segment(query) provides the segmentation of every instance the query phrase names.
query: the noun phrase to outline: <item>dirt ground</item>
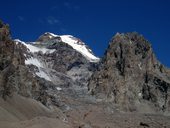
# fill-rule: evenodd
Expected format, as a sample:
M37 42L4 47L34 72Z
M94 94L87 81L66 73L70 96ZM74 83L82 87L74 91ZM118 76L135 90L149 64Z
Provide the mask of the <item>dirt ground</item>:
M56 108L52 110L45 107L40 103L32 99L25 98L17 95L12 98L6 100L0 99L0 128L170 128L170 118L169 116L154 114L127 113L123 112L119 112L111 110L106 106L108 105L96 104L87 104L83 105L79 104L80 105L67 111L60 111L62 110Z

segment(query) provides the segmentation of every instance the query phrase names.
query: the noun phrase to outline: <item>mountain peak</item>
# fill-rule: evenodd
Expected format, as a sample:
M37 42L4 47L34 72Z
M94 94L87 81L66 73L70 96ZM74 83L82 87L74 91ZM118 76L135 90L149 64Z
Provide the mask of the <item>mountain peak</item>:
M98 62L100 59L93 54L91 49L81 40L80 39L75 37L71 35L58 35L48 32L45 33L38 38L37 43L37 44L40 43L48 42L52 40L55 42L62 42L67 44L80 53L91 62Z
M170 108L166 98L162 97L167 94L167 89L170 85L168 74L165 67L157 60L149 42L145 38L139 34L135 32L132 33L120 34L116 34L112 39L106 52L101 64L97 70L93 74L93 75L89 81L89 89L91 93L98 96L105 94L107 98L109 98L115 103L119 105L121 109L132 110L132 109L141 110L140 106L136 105L137 102L143 105L150 107L146 102L152 102L157 108L152 109L160 109L164 111L166 108ZM161 98L157 95L158 93L161 97Z
M59 36L55 34L50 32L46 32L43 34L48 35L49 35L53 37Z
M46 32L40 36L37 40L37 42L45 42L49 40L56 39L61 40L59 36L49 32Z
M170 108L170 71L165 68L156 58L149 42L140 35L135 33L129 33L123 34L117 33L112 39L107 50L105 55L100 63L91 63L99 60L84 43L82 40L70 35L57 35L48 32L43 34L39 39L38 42L24 42L18 39L14 40L11 40L8 29L0 23L0 108L0 122L0 127L11 127L9 128L20 127L27 128L40 126L44 128L48 126L55 127L69 128L78 127L82 128L89 127L118 127L123 128L128 126L131 127L166 127L170 126L169 120ZM60 125L61 123L65 125Z

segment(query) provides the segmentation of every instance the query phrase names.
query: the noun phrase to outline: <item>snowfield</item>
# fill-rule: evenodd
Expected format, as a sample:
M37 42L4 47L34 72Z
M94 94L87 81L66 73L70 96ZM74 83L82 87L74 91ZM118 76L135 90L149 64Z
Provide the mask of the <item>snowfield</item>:
M92 50L88 48L87 47L82 41L76 38L71 35L61 35L61 36L53 34L54 33L47 32L44 34L49 34L51 40L52 37L60 37L63 42L68 44L69 45L74 49L80 53L87 59L91 62L98 62L100 59L92 54ZM55 49L50 49L37 47L32 45L33 44L35 44L35 42L32 42L32 44L28 44L18 39L15 39L17 40L13 40L17 43L15 44L21 43L25 45L29 50L29 51L33 53L38 52L42 52L44 54L48 53L52 53L55 52Z
M91 54L92 50L88 48L87 47L82 41L76 38L71 35L56 35L52 33L48 32L44 33L46 34L50 34L50 38L51 36L54 37L60 37L63 42L66 43L72 47L74 47L72 48L79 52L91 62L98 62L100 59L92 54L92 52Z
M18 39L13 40L17 43L16 44L20 43L25 45L28 49L30 52L34 53L38 52L42 52L43 54L47 53L51 53L55 52L55 49L50 49L37 47L32 45L33 44L35 43L33 41L32 44L28 44Z
M67 43L68 44L73 47L73 48L79 52L89 60L89 61L94 62L98 62L99 60L99 58L98 58L92 54L90 49L87 49L86 45L84 43L80 42L74 37L70 35L62 35L64 36L60 36L63 42Z
M43 62L42 64L38 59L34 57L30 57L30 58L25 59L25 64L28 65L33 65L37 67L38 69L38 71L34 73L36 74L36 75L49 81L51 81L50 77L47 75L48 74L44 72L43 69L44 67L43 66ZM32 45L30 44L28 44L20 40L16 39L17 40L14 40L18 46L18 43L20 43L26 46L30 53L31 51L31 53L42 52L44 54L48 53L52 53L56 50L55 49L53 50L44 48L40 48Z
M16 44L17 45L20 43L24 45L27 49L28 53L30 53L31 57L25 59L25 64L28 65L33 65L37 67L38 68L38 72L35 72L36 75L49 81L51 81L50 77L47 72L44 72L45 67L44 66L40 59L36 57L34 53L36 53L40 52L44 54L50 54L55 52L57 50L53 49L48 49L44 47L40 47L36 46L33 45L37 43L35 42L27 43L18 39L15 39L14 41ZM60 37L62 41L62 42L66 43L72 47L74 49L80 53L88 60L91 62L98 62L100 59L97 57L93 55L92 50L87 47L82 41L70 35L63 35L59 36L52 33L46 32L48 33L44 33L49 35L50 39L53 39L55 37ZM57 88L58 91L62 90L61 88ZM25 56L26 58L26 55Z

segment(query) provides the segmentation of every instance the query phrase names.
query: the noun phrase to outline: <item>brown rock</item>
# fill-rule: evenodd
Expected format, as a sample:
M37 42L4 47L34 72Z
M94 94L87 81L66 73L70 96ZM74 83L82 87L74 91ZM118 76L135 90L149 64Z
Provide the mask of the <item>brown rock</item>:
M150 43L146 40L140 35L136 33L129 33L125 34L117 34L111 41L103 59L97 71L95 71L92 77L89 82L89 89L91 93L101 97L99 98L106 98L113 101L114 103L119 105L123 110L138 111L145 110L141 107L143 104L147 104L148 108L146 107L148 111L152 110L154 108L159 111L164 111L170 109L168 103L170 99L169 95L170 93L170 75L168 74L169 70L164 67L156 58L151 47ZM106 94L104 96L99 94Z

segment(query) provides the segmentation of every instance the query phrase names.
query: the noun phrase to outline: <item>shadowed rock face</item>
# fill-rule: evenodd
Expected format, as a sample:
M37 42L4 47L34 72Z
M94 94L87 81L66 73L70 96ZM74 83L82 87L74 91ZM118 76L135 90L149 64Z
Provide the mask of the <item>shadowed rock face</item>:
M146 40L140 35L136 33L128 33L126 34L116 34L111 41L103 59L97 70L95 71L90 80L88 85L90 92L94 95L103 99L107 97L121 108L124 110L132 111L141 110L143 106L147 106L144 108L151 108L156 111L164 111L169 110L170 104L170 77L169 70L164 67L156 58L151 47L150 43Z
M26 97L37 98L39 95L41 93L36 91L40 89L40 82L30 73L28 69L25 65L25 58L24 56L26 49L23 45L14 43L15 42L11 40L9 32L9 28L4 24L2 24L0 30L0 40L0 96L4 98L5 100L8 96L9 97L16 93Z
M15 50L15 46L14 42L10 39L9 33L10 33L8 28L6 24L1 23L0 28L0 95L4 97L6 96L4 95L9 95L11 91L11 87L12 89L10 82L11 78L14 74L16 70L18 64L24 63L23 62L21 58L22 58L21 56L17 56ZM18 52L19 54L19 51Z

